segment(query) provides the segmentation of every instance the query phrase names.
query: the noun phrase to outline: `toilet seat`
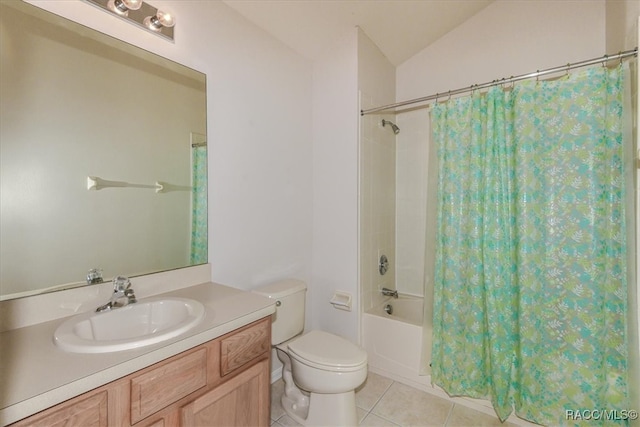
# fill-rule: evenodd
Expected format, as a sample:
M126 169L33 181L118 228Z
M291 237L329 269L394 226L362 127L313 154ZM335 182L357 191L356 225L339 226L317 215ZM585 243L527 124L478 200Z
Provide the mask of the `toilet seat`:
M365 368L367 364L367 353L363 349L340 337L323 331L312 331L288 343L289 354L300 362L313 368L330 371L339 372L352 372Z

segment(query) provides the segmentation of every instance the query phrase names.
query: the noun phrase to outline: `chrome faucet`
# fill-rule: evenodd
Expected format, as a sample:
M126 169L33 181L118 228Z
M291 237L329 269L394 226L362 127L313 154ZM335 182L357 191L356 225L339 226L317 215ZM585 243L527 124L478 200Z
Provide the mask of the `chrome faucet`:
M386 288L383 287L381 291L381 293L385 296L391 296L397 299L398 297L398 292L397 290L393 290Z
M96 309L96 312L108 311L117 308L123 307L137 302L134 291L131 287L131 281L126 277L122 276L118 276L113 279L114 290L112 295L110 301Z

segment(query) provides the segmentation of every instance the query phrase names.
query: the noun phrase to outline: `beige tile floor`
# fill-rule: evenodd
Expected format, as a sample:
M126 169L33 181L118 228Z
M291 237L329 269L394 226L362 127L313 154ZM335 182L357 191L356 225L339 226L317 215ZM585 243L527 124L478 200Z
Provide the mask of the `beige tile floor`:
M356 402L360 426L409 426L468 427L493 426L512 427L516 425L508 422L502 423L495 417L447 400L370 372L366 381L356 392ZM291 418L286 415L280 403L284 387L281 379L272 385L271 402L271 412L272 426L299 426Z

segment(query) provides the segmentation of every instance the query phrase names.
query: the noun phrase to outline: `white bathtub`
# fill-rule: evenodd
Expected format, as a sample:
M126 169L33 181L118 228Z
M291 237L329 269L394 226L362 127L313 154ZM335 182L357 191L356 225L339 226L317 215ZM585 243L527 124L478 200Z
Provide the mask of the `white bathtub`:
M430 385L430 369L423 375L419 374L420 370L423 334L423 298L402 295L397 299L391 298L379 306L365 312L362 319L363 336L363 345L368 353L369 370L373 372L414 387L454 403L468 407L492 416L496 416L490 401L463 397L451 397L439 387ZM427 360L430 360L432 326L431 321L427 321L425 327L424 339L430 340L426 344L428 349ZM532 427L540 427L520 419L513 414L507 419L510 423L521 426ZM394 309L392 315L388 315L384 310L385 304L391 304Z
M362 326L363 345L368 353L368 363L371 371L407 384L419 387L430 384L430 375L420 375L420 367L423 338L423 298L401 295L398 299L391 298L381 305L363 313ZM387 314L384 309L386 304L391 304L393 308L393 314ZM427 325L428 330L425 339L430 339L432 329ZM426 343L430 352L431 342Z

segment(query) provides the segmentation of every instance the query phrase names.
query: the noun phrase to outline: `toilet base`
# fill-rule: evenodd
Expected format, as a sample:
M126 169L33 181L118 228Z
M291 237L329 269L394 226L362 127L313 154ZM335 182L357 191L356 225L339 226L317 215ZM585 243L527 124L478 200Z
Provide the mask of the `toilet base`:
M357 426L358 424L354 390L349 392L336 394L326 394L310 393L308 406L301 406L285 396L282 397L282 404L285 411L294 421L304 426Z
M294 421L304 426L357 426L358 422L354 388L362 384L366 378L366 365L360 370L346 373L334 372L327 372L321 373L321 379L322 391L339 391L335 393L319 393L307 391L314 389L314 385L309 382L308 371L298 371L308 376L302 378L308 383L304 390L294 380L292 368L292 360L287 352L287 346L276 346L278 359L283 363L282 377L284 384L284 392L281 401L284 410ZM326 383L327 379L323 376L328 374L331 379L338 380L338 387L333 381L329 387ZM349 390L350 384L354 387Z
M309 408L308 404L306 405L297 403L296 401L290 398L285 395L283 395L281 400L282 406L286 414L296 422L301 425L304 425L306 419L307 419Z

